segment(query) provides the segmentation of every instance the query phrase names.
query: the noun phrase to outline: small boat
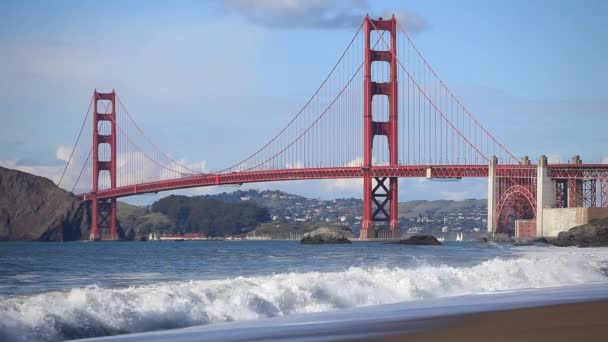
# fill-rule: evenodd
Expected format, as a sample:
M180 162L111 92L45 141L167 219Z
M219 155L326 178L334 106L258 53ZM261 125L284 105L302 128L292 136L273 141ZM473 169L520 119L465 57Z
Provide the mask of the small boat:
M445 236L442 235L441 237L437 238L438 241L443 242L445 241Z
M456 240L457 241L463 241L464 235L463 233L457 233Z

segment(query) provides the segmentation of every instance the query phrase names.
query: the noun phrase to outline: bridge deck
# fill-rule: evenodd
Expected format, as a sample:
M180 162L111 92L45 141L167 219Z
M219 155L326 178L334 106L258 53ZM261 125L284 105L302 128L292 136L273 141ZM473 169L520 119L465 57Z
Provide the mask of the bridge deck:
M171 190L210 186L276 181L322 179L355 178L363 177L366 170L360 167L342 167L338 168L313 168L259 171L237 172L221 174L204 174L176 179L159 181L119 187L99 191L96 195L98 199L111 198L116 198ZM372 177L424 177L448 179L452 179L488 176L488 165L418 165L416 166L374 166L369 171ZM559 178L563 177L584 176L590 172L594 175L601 173L608 177L608 164L557 164L549 166L552 177ZM536 165L498 165L497 170L497 176L507 176L536 177ZM90 193L81 195L83 199L88 199L96 194Z

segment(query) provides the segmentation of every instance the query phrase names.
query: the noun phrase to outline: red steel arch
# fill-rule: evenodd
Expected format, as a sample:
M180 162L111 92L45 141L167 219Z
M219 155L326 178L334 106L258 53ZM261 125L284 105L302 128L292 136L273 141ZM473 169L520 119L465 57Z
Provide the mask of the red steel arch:
M528 219L535 218L537 210L536 205L536 197L529 188L520 184L514 184L501 194L499 201L497 205L494 225L497 233L508 233L508 225L510 217L515 217L515 219Z

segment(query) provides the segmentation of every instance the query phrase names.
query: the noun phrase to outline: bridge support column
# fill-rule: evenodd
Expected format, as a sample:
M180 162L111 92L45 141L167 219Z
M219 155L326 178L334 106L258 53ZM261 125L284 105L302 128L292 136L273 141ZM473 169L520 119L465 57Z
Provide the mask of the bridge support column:
M497 157L493 156L489 161L488 174L488 193L487 216L487 231L489 235L493 235L496 229L495 224L496 206L497 196L498 188L497 190L496 172L496 168L498 161Z
M567 196L568 200L568 207L583 207L583 180L574 178L568 180ZM575 165L582 164L582 160L581 160L580 156L576 155L571 160L571 164Z
M397 53L397 31L396 20L394 16L388 20L372 20L368 15L364 22L364 43L363 112L364 116L363 159L364 176L363 181L363 217L360 237L364 239L376 238L374 222L387 222L391 237L398 239L401 235L398 214L398 177L373 177L373 163L372 159L373 141L375 136L386 136L388 143L390 166L398 166L398 105L397 62L395 57ZM389 121L374 121L372 114L372 104L374 96L388 96ZM390 50L372 50L370 41L371 31L380 30L388 31L390 35ZM373 82L371 77L372 69L372 62L385 62L390 64L390 76L388 82Z
M551 208L555 207L557 203L556 198L556 185L549 175L548 168L548 161L546 155L541 155L538 163L537 170L536 191L537 189L536 200L536 233L537 237L541 237L545 236L543 225L543 221L544 217L543 212L543 208Z
M90 234L89 239L93 241L99 240L100 239L100 235L98 221L98 200L96 196L96 194L91 200L91 221Z
M602 177L599 179L600 185L600 207L604 208L608 208L608 177Z
M372 178L366 170L363 180L363 207L362 224L360 234L360 239L368 239L375 238L375 230L372 219L372 195L370 190L372 186Z
M99 199L96 194L100 188L115 188L117 185L117 143L116 120L116 96L114 91L110 93L100 93L94 90L93 99L93 173L92 191L94 195L92 199L92 215L90 235L90 240L100 240L104 238L115 240L117 236L116 207L116 199ZM99 101L106 101L107 105L100 111ZM109 233L109 236L102 236L103 232ZM100 177L103 177L101 183L100 187Z

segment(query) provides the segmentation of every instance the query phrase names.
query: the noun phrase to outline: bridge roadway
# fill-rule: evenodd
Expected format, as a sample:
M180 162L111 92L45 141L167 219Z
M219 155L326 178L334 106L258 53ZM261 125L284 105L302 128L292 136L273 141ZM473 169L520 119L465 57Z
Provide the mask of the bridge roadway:
M81 194L81 198L85 200L95 197L102 199L117 198L164 191L209 186L278 181L318 179L360 178L368 171L372 177L420 177L444 179L454 179L472 177L488 177L489 165L403 165L401 166L374 166L368 170L361 167L302 168L294 169L207 174L194 175L177 179L150 182L101 190L96 193ZM600 174L608 177L608 164L552 164L548 166L551 178L575 178L596 177ZM537 164L519 165L497 165L496 176L511 177L536 178Z

